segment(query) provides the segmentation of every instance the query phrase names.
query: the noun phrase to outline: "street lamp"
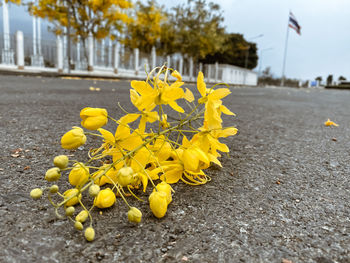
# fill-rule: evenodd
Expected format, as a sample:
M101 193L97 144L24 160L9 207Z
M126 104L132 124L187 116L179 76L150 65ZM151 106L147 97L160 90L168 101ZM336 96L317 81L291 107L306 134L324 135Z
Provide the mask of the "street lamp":
M248 64L248 59L249 55L250 45L247 45L246 48L245 64L244 68L247 68ZM259 35L252 37L248 38L247 41L250 41L255 39L260 38L264 36L263 34L259 34Z
M262 56L264 51L268 51L274 49L271 47L269 48L267 48L260 50L260 61L259 66L258 75L260 78L261 73L262 61Z

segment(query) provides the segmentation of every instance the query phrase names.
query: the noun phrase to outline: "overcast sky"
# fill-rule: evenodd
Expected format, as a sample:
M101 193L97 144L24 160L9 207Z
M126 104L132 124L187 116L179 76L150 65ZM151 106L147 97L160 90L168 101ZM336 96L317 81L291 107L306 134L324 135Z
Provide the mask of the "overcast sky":
M263 68L270 66L275 76L280 76L282 71L283 56L289 10L293 12L301 27L301 36L290 30L287 56L286 73L288 77L307 79L313 79L320 75L325 79L331 73L337 79L341 74L350 80L350 0L211 0L221 6L225 20L225 25L228 32L241 33L248 39L263 34L264 36L254 40L258 45L259 50L273 48L272 50L264 51L260 59ZM164 0L158 2L169 6L188 2L185 0Z
M225 20L224 24L228 32L242 33L248 40L261 34L265 36L252 40L258 44L258 51L269 48L274 49L263 51L260 55L260 62L262 70L269 65L276 76L281 76L285 38L287 27L289 10L292 11L301 26L301 37L294 31L290 29L286 73L287 77L306 79L313 79L319 75L325 79L329 74L333 74L336 80L341 74L350 80L350 0L211 0L221 5ZM11 4L10 13L11 33L21 29L27 34L31 34L31 18L23 11ZM188 0L158 0L158 3L171 7L180 3L186 3ZM2 9L0 15L2 32ZM255 70L259 70L260 64Z

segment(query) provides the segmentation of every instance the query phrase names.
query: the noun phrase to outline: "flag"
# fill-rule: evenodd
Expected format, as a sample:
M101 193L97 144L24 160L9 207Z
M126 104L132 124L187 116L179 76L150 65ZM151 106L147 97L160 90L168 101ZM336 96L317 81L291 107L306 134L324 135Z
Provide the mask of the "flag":
M289 15L289 27L293 29L300 35L301 35L301 28L292 12L290 12Z

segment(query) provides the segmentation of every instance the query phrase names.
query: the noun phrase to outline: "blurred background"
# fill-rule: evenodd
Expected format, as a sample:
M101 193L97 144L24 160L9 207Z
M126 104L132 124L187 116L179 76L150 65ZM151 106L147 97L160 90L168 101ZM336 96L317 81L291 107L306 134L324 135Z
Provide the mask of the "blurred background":
M288 0L284 1L274 0L214 0L210 1L198 0L181 0L177 1L163 0L151 1L103 0L69 0L59 1L55 0L17 1L7 3L2 1L0 16L1 26L1 49L6 48L4 42L8 33L14 49L15 41L14 33L19 30L24 34L26 65L42 65L54 67L57 63L57 50L56 40L57 36L62 36L66 63L70 64L69 68L79 68L75 61L78 55L80 67L88 67L87 40L89 35L94 36L95 64L107 66L112 63L113 54L108 58L109 47L119 42L123 50L120 58L129 62L124 61L124 68L134 68L134 49L138 48L140 64L145 63L152 64L149 56L154 48L158 58L164 57L155 63L165 62L168 55L179 66L179 56L183 58L184 72L190 70L189 57L199 71L199 63L206 65L217 63L221 65L231 65L255 71L261 84L279 85L284 72L288 86L336 84L350 77L350 1L342 0L329 1L325 0ZM301 27L300 34L290 28L290 11ZM8 10L8 30L4 22L4 3ZM32 57L43 54L43 58L36 59ZM290 35L286 39L287 29ZM77 51L77 42L81 43Z

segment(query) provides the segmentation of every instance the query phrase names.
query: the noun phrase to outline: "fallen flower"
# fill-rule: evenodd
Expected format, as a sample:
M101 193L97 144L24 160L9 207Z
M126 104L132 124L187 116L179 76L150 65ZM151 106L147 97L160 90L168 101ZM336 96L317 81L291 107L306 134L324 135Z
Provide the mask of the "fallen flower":
M324 124L326 126L340 126L337 124L332 121L331 122L329 118Z

